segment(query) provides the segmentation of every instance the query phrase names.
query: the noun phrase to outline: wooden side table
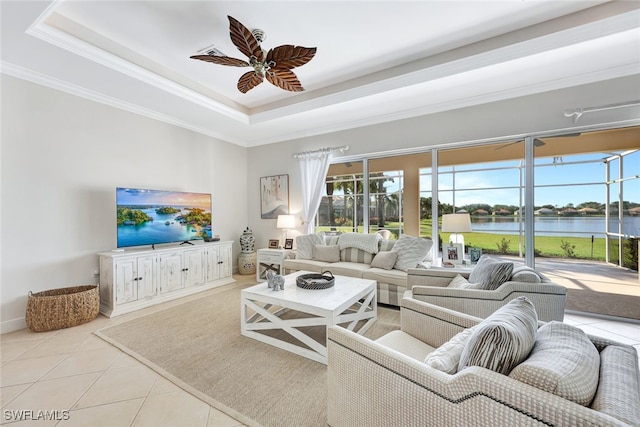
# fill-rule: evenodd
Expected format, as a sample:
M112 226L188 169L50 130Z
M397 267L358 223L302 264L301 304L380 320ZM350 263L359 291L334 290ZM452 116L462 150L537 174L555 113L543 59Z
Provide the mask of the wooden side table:
M258 249L257 253L256 268L256 280L259 282L266 281L266 273L269 271L274 271L279 274L283 274L283 263L287 251L284 249Z

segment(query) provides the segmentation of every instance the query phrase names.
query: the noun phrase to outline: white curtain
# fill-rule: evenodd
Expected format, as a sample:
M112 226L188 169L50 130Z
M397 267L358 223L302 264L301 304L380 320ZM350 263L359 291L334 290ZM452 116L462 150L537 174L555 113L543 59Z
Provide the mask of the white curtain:
M328 172L331 149L327 148L311 152L297 154L301 175L304 225L306 226L306 233L310 234L314 232L314 225L313 220L315 217L319 207L323 193L327 172Z

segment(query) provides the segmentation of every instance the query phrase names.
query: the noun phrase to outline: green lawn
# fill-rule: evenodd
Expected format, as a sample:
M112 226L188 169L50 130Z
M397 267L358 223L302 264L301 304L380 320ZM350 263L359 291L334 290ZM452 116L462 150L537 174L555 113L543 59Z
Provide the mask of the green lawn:
M536 256L545 257L569 257L579 259L589 259L605 261L605 248L606 242L604 238L595 238L593 244L593 254L591 238L543 236L536 236L535 241ZM473 232L469 233L463 233L466 247L480 247L484 253L501 253L511 255L519 255L518 240L518 235L493 234L489 233ZM420 235L424 237L431 237L432 219L421 220ZM393 231L399 228L399 223L386 222L385 228ZM506 252L499 251L498 245L502 245L503 238L508 242L508 247ZM564 241L573 252L573 256L568 256L562 246ZM337 231L352 232L351 227L337 227ZM449 233L441 233L440 237L448 241ZM318 227L317 231L329 231L329 227ZM614 248L611 255L615 255L618 248ZM363 232L362 226L358 228L358 232ZM375 227L370 231L375 232ZM523 242L523 253L524 251L524 240Z

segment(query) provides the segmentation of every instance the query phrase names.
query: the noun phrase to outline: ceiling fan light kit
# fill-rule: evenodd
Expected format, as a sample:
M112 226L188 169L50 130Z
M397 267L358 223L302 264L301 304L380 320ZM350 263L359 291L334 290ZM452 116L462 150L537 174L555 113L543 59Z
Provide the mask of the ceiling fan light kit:
M238 82L237 87L240 92L245 93L263 82L264 78L273 85L285 90L295 92L305 91L292 69L304 65L314 57L317 49L291 45L284 45L276 47L267 51L262 49L260 43L266 39L266 35L263 30L257 29L251 31L233 17L228 16L230 24L230 38L239 51L249 58L248 62L244 60L226 56L208 55L195 55L190 58L221 65L241 67L250 67L254 69L242 75Z

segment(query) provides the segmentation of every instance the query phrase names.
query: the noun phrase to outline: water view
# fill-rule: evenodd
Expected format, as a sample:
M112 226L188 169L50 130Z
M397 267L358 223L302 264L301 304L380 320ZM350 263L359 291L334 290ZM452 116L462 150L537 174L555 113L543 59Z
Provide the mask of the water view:
M597 237L604 237L606 221L605 216L599 217L571 217L549 216L536 216L534 222L535 234L541 236L553 236L586 237L593 235ZM474 232L482 232L500 234L518 234L520 227L520 218L516 217L472 216L472 228ZM634 236L640 235L640 216L625 216L623 224L623 234ZM617 218L610 220L611 232L617 232ZM522 227L524 231L524 221Z

